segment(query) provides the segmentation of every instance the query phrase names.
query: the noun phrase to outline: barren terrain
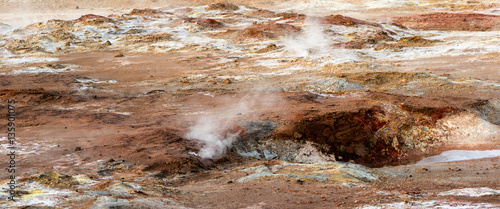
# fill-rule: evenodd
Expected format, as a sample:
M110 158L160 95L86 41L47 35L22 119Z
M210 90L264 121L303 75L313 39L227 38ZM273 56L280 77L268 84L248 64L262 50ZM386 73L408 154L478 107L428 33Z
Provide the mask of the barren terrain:
M399 1L231 1L216 3L209 1L77 1L15 1L1 0L0 5L0 117L2 125L0 165L4 169L11 165L8 133L9 107L15 106L16 185L14 201L9 201L10 172L1 172L0 208L436 208L500 208L500 199L500 4L495 1L439 1L421 0Z

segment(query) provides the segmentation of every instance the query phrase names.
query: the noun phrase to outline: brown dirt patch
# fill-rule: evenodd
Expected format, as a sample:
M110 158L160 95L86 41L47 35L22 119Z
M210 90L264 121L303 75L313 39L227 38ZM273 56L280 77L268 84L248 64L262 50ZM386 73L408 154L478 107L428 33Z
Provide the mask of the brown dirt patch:
M407 47L426 47L434 45L435 41L428 40L423 38L419 36L413 36L411 37L404 37L393 43L382 43L376 46L374 50L391 49L399 49Z
M431 77L427 74L423 73L410 73L388 72L372 72L368 73L344 73L339 75L339 77L345 78L349 81L354 82L358 82L364 85L377 85L392 84L396 84L403 80L406 82L409 81L419 79L425 79Z
M186 22L193 23L194 23L203 28L217 28L223 26L223 23L220 22L210 18L183 18L182 20Z
M439 30L470 31L492 31L500 29L500 16L496 15L477 14L471 13L434 13L432 14L424 14L407 17L397 17L393 19L393 23L401 25L409 28L423 30Z
M129 15L144 16L155 16L163 14L167 14L167 13L160 10L152 9L146 8L148 9L134 9L129 13L125 15Z
M276 12L268 10L255 8L256 10L245 13L245 15L247 15L251 17L259 17L268 18L272 18L277 16Z
M202 171L206 166L199 158L189 155L188 152L193 151L197 151L197 146L196 142L184 139L176 134L176 131L167 129L159 129L157 130L143 130L142 133L135 135L127 135L109 138L100 144L95 144L95 146L87 148L81 152L82 154L91 158L110 158L114 157L108 153L123 153L119 158L125 162L133 162L134 165L139 165L145 169L145 171L158 172L157 175L163 176L192 173Z
M67 30L71 29L74 25L74 21L58 20L49 20L45 22L41 22L28 25L22 28L17 29L13 32L18 33L28 31L48 30L56 30L60 29Z
M113 19L106 17L98 15L92 14L86 14L88 15L84 15L79 18L75 20L75 22L79 22L84 24L85 25L99 25L105 23L113 23L115 22Z
M342 25L352 27L360 25L368 25L376 27L380 27L380 25L378 24L365 21L349 17L341 15L337 14L339 15L333 15L327 16L322 18L322 22L323 24Z
M68 92L48 91L41 88L35 89L10 90L6 89L0 90L0 98L6 98L15 99L18 103L30 105L39 105L45 103L57 104L61 104L74 103L78 101L81 101L85 98L69 95L68 96Z
M276 16L280 16L282 17L278 20L286 20L301 21L305 20L306 16L307 15L301 14L290 12L283 12L281 13L276 14Z
M231 35L233 40L238 41L245 41L249 39L262 39L266 40L271 39L275 39L288 34L292 34L300 32L301 30L299 27L288 24L271 22L263 23L253 25L242 30L237 31Z
M172 36L170 34L166 33L155 33L155 34L135 35L131 35L125 36L122 40L127 42L134 43L153 43L165 41L169 41L173 40Z
M212 4L208 6L207 10L211 10L228 11L234 11L239 9L240 8L236 5L229 3L215 3L217 4Z
M339 47L349 49L361 49L365 47L365 43L361 41L351 41L347 42L343 42L332 44L333 47Z

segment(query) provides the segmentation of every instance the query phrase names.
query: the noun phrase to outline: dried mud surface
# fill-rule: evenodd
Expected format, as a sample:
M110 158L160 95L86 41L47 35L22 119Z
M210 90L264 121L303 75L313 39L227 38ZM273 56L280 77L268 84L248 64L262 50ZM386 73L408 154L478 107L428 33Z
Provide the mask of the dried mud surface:
M438 207L499 208L500 157L441 163L415 164L420 160L450 150L500 150L500 60L497 5L494 1L459 1L453 2L411 1L403 5L392 2L348 1L343 3L322 1L293 2L285 1L230 1L219 3L204 1L181 1L176 3L154 0L127 3L112 1L48 4L30 7L34 15L45 7L55 14L76 12L63 18L17 25L12 24L20 12L13 10L0 20L0 36L0 120L7 122L7 100L16 100L17 174L16 202L7 201L9 173L1 172L0 208L387 208L433 208ZM0 134L0 167L8 167L7 137ZM20 7L21 3L0 0L0 6Z

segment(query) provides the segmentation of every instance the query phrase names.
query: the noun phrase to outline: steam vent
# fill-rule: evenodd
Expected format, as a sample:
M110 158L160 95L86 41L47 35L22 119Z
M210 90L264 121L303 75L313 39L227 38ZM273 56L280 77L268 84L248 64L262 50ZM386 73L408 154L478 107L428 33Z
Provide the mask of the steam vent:
M221 1L197 0L72 1L66 0L0 0L0 208L78 208L97 209L120 208L213 208L218 209L329 208L500 208L500 2L496 0L464 0L446 1L424 0L276 0Z

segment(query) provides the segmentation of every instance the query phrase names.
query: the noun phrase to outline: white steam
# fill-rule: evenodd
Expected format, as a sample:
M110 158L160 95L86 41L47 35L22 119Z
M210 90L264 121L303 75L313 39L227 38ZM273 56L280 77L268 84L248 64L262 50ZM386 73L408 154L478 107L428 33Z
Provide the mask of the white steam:
M205 159L215 159L220 158L231 145L239 136L239 132L233 133L228 133L233 127L230 118L227 118L215 116L204 116L198 120L196 124L192 127L190 129L186 136L188 139L192 139L197 140L202 143L202 147L197 155Z
M241 133L241 128L239 129L235 122L236 119L241 119L251 117L259 108L266 107L270 105L276 104L276 100L274 96L259 93L254 95L248 95L240 99L231 98L226 100L216 97L213 99L223 100L226 105L216 111L212 114L203 116L198 119L195 124L191 127L186 135L186 138L192 140L196 140L202 144L199 153L195 154L205 159L217 159L223 156L228 148L236 141Z
M321 23L321 18L307 17L304 21L304 26L301 34L294 37L286 37L282 39L285 50L294 56L303 57L308 57L325 58L325 63L336 63L338 64L346 62L359 60L359 56L353 51L331 45L336 42L324 32L324 27Z
M304 26L302 34L296 37L291 38L289 37L284 39L283 41L286 50L292 53L297 56L303 57L324 52L329 50L332 41L328 38L324 32L319 19L315 18L306 17L304 21L305 26Z

